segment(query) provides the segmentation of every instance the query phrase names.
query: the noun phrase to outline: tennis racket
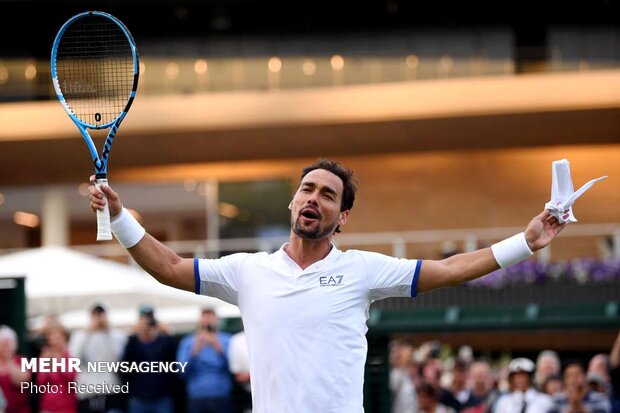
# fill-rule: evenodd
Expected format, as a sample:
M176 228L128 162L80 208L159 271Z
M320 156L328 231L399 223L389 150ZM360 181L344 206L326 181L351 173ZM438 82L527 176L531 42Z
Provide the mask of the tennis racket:
M88 147L94 166L97 186L107 182L107 167L110 151L116 134L132 103L136 93L139 75L139 68L137 48L131 34L121 21L109 14L97 11L90 11L73 16L60 29L54 41L51 56L51 73L53 83L58 99L81 133ZM109 211L106 198L106 208L97 211L97 241L112 239ZM87 129L97 130L110 128L100 156Z

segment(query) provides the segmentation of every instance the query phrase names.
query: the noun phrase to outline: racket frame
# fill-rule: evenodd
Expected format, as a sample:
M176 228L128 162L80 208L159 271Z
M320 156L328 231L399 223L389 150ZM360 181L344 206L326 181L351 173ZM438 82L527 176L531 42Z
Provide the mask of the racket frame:
M95 168L96 186L107 183L107 166L111 147L119 127L131 106L136 95L139 76L139 61L137 49L134 39L125 25L118 19L110 14L99 11L87 11L74 16L65 22L57 34L53 44L51 55L51 70L52 82L58 99L69 116L80 132L87 146ZM134 66L133 83L126 105L116 118L105 124L97 125L83 121L72 112L65 99L59 84L56 61L57 51L62 38L67 28L78 20L88 16L100 16L108 19L117 25L125 35L130 46ZM103 210L97 210L97 241L111 240L110 217L107 198L104 193L105 206ZM88 129L100 130L110 128L108 133L100 156L91 136L88 132Z

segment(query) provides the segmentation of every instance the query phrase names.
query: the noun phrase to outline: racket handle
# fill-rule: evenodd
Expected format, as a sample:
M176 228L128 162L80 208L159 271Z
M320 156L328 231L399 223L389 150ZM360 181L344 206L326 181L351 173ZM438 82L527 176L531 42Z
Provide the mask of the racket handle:
M97 241L112 240L112 236L110 224L110 215L107 196L103 192L103 199L105 202L105 207L101 210L97 210ZM98 190L101 184L106 184L107 186L108 180L105 178L98 178L95 182L96 187Z

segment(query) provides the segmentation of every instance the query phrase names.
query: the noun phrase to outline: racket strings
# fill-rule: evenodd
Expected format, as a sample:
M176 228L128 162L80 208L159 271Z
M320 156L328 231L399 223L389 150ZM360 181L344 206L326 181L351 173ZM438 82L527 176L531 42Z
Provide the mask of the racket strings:
M68 106L74 114L84 122L98 126L110 123L124 111L132 90L134 78L134 62L131 46L123 30L113 22L100 16L87 16L78 20L67 28L59 44L56 58L57 76L60 88Z

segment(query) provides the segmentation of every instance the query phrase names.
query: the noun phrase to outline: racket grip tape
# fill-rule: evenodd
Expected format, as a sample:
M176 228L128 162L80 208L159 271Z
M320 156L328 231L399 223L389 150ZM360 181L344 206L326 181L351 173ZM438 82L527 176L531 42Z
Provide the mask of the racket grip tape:
M110 223L110 215L107 196L103 192L103 199L105 202L105 207L101 210L97 210L97 241L101 241L112 240L112 235ZM108 180L105 178L98 178L95 182L96 188L100 190L100 184L106 184L107 186Z

